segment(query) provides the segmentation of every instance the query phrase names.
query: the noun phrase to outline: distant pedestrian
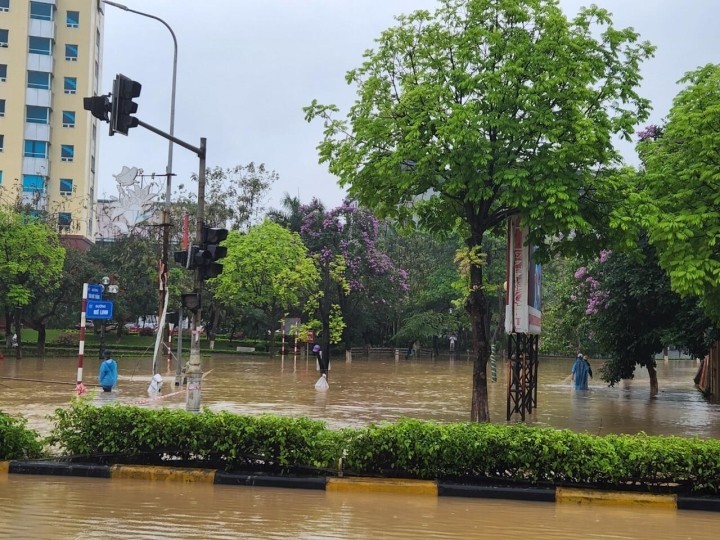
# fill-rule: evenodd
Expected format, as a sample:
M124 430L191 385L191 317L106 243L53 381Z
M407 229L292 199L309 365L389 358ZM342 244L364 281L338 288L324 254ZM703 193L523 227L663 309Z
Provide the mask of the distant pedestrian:
M411 341L408 346L407 351L405 357L405 359L409 359L409 357L413 355L414 349L414 343Z
M588 377L590 373L590 366L581 353L578 353L571 370L572 378L576 390L588 390Z
M12 347L18 347L18 340L17 335L18 334L14 333L11 339Z
M110 392L117 386L118 374L117 362L112 357L111 351L106 349L103 355L105 360L100 364L99 377L99 382L104 392Z
M449 338L450 346L449 344L450 350L449 348L450 352L454 352L455 350L456 337L453 335L452 334Z

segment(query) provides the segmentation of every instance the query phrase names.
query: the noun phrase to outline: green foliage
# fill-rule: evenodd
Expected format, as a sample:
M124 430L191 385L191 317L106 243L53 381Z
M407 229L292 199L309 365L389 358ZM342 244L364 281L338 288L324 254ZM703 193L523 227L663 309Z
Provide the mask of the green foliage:
M65 253L65 249L60 245L57 233L40 221L31 217L0 210L0 303L6 306L27 306L37 299L59 287Z
M0 410L0 460L25 459L35 459L43 456L43 446L40 438L37 432L26 427L27 421L23 418L13 418Z
M372 424L364 427L329 430L323 423L304 418L277 417L268 415L254 417L206 411L196 414L174 409L148 409L115 405L99 407L77 400L69 409L57 409L53 418L55 426L48 440L65 454L84 456L113 463L178 464L223 468L227 470L314 471L323 474L342 465L345 474L379 475L474 482L515 482L523 484L588 485L612 489L626 489L630 486L648 491L667 491L705 493L720 493L720 441L691 438L648 436L644 434L596 436L564 430L531 427L521 424L507 426L484 423L440 423L407 419L394 423Z
M720 191L717 187L720 176L720 165L716 159L717 149L720 145L720 125L717 120L720 107L720 65L707 65L685 75L680 82L687 85L676 97L664 127L643 131L638 150L645 167L644 174L639 175L638 217L649 232L651 241L657 247L660 265L667 271L674 290L682 294L699 296L703 299L707 312L716 322L720 322L720 258L718 254L717 238L720 234Z

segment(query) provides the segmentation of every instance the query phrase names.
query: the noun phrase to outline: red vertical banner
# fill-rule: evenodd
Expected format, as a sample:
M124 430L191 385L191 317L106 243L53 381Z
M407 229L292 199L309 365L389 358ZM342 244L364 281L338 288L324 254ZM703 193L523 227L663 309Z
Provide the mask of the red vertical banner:
M189 245L189 215L184 213L183 220L183 239L182 244L183 250L187 250Z

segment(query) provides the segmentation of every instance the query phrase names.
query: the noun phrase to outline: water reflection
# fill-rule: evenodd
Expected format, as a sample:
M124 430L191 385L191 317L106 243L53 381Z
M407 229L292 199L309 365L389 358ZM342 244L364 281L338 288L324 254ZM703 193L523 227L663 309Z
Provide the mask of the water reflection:
M313 358L287 356L275 359L237 356L203 358L203 370L202 405L212 409L247 414L271 413L309 417L325 421L330 427L359 426L370 422L393 421L404 416L441 421L466 421L469 417L472 370L472 360L459 354L453 361L448 358L395 361L394 357L371 358L357 357L351 362L334 359L329 375L330 390L317 392L314 387L319 376ZM589 390L577 392L571 387L569 376L572 359L541 359L539 371L538 408L526 418L528 423L585 431L596 434L643 431L649 434L669 434L720 437L720 405L707 403L694 387L692 379L697 368L696 361L675 359L658 365L660 392L656 399L650 399L647 373L643 371L634 379L610 388L596 378L591 380ZM25 416L32 426L46 432L50 427L46 417L57 407L67 406L73 394L77 360L70 358L7 360L0 362L0 376L19 380L0 379L0 410ZM98 405L111 401L153 407L185 407L185 392L172 386L175 366L168 366L164 391L161 399L149 400L146 391L152 367L151 358L119 358L119 390L108 396L96 391L93 398ZM490 409L493 422L504 422L506 405L506 370L499 364L497 383L489 383ZM85 383L95 383L99 359L85 359ZM595 373L599 372L599 361L592 361Z
M314 539L327 538L362 539L375 537L386 539L414 538L433 539L529 539L537 540L572 539L655 539L659 538L714 539L720 526L720 515L707 512L669 511L664 509L576 505L384 494L341 493L307 490L219 486L196 484L13 475L0 476L0 523L4 524L0 536L8 538L48 538L59 539L82 538L190 539L271 538Z

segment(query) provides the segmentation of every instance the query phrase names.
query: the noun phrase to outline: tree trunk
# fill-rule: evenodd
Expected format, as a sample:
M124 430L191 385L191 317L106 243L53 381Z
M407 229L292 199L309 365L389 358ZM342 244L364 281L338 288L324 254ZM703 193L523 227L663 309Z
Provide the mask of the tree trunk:
M650 380L650 397L655 397L658 393L659 390L658 385L657 373L655 363L653 359L647 366L647 368Z
M46 324L43 322L39 322L36 327L38 332L37 347L37 354L41 357L45 355L46 333Z
M14 326L17 339L15 349L16 353L16 357L18 360L22 358L22 335L21 328L22 330L21 319L21 308L16 306L15 311L15 322Z
M488 401L487 366L490 355L488 307L488 303L483 286L482 265L470 264L470 291L466 304L466 308L470 316L472 327L473 350L475 355L473 370L473 384L471 414L471 421L478 422L490 422L490 417ZM482 234L477 234L467 241L468 247L473 248L482 244Z

